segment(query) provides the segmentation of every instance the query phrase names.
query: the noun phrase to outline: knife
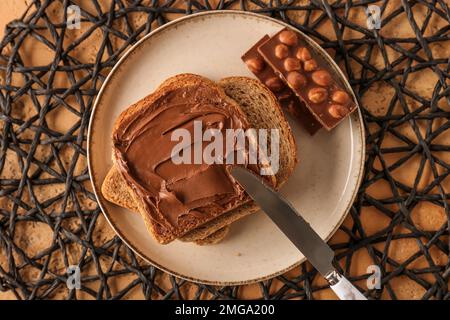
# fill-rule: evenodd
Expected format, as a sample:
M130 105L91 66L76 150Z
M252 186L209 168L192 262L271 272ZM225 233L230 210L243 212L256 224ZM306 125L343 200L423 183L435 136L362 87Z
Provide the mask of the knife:
M341 300L367 300L367 298L349 281L333 267L334 252L332 250L293 207L291 204L284 199L276 192L266 185L261 179L253 173L241 167L236 167L231 168L231 174L269 217L288 238L303 254L309 261L329 283L331 288Z

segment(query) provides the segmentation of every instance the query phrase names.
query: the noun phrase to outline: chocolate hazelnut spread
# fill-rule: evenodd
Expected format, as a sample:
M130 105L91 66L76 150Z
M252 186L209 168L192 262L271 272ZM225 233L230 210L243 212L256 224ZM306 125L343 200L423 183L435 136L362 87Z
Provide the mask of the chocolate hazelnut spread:
M180 218L186 215L202 218L215 216L240 204L247 196L239 185L233 180L228 171L228 165L218 164L176 164L172 161L171 154L178 141L172 141L171 134L177 128L187 129L193 138L194 121L201 121L204 130L214 128L222 131L226 129L245 129L249 126L246 118L236 108L221 97L220 92L202 84L167 91L152 103L142 108L132 117L127 117L118 125L113 136L114 152L118 167L128 184L138 196L153 220L171 230L177 227ZM203 143L192 138L192 144ZM182 152L190 152L191 148Z

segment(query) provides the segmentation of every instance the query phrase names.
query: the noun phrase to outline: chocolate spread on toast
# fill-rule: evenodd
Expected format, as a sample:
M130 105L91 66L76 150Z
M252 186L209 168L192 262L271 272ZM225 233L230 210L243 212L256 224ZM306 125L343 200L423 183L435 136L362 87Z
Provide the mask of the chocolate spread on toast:
M117 127L113 136L114 153L117 165L127 183L135 192L153 220L171 230L177 227L180 219L187 215L201 218L212 217L235 207L248 197L240 186L233 180L228 171L228 165L220 164L185 164L175 164L171 159L172 150L179 141L171 141L171 133L178 128L187 129L191 134L193 144L198 143L204 144L204 141L194 141L194 121L202 121L203 130L214 128L222 131L226 129L246 129L249 125L246 118L232 105L223 98L220 92L202 84L174 89L166 92L131 116L125 118ZM140 103L146 103L144 98Z

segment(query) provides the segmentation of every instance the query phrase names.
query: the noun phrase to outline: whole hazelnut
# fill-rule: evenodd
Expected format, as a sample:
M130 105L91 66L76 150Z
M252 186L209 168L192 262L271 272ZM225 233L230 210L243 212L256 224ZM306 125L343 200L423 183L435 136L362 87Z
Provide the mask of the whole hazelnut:
M293 46L297 44L297 36L295 32L290 30L283 30L279 35L279 39L280 41L288 46Z
M276 92L280 91L283 87L284 85L281 79L277 77L272 77L267 80L266 80L265 84L271 91Z
M337 104L332 104L334 105L329 106L328 111L330 115L334 118L338 119L343 117L348 113L348 109L345 107L341 105Z
M263 70L265 64L262 58L256 57L257 58L252 58L245 61L245 62L247 66L253 73L257 73Z
M311 102L316 103L320 103L326 100L328 96L328 92L325 88L317 87L316 88L312 88L308 93L308 98Z
M284 60L284 66L285 70L289 72L292 71L297 71L301 69L301 65L299 60L298 59L289 57Z
M316 70L318 66L316 61L313 59L311 59L304 62L304 69L306 72L310 72Z
M275 48L275 56L280 59L283 59L287 57L289 53L289 50L287 46L283 44L278 44Z
M300 73L296 71L293 71L289 73L287 77L287 81L293 88L298 89L306 85L307 81L307 79Z
M310 53L308 49L304 47L302 47L298 49L296 53L296 57L302 61L306 61L311 59L312 58Z
M344 91L340 90L334 91L331 97L332 101L342 105L346 105L349 102L350 98L348 94Z
M331 76L327 71L323 70L319 70L312 73L312 80L317 84L321 86L328 86L331 82L332 81Z

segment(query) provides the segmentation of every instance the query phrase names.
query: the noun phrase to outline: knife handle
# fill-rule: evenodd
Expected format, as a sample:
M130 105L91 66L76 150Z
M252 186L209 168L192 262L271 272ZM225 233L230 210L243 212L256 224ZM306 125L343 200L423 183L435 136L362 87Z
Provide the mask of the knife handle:
M348 281L345 277L335 270L326 276L326 278L329 283L331 288L335 293L341 300L368 300L350 281Z

